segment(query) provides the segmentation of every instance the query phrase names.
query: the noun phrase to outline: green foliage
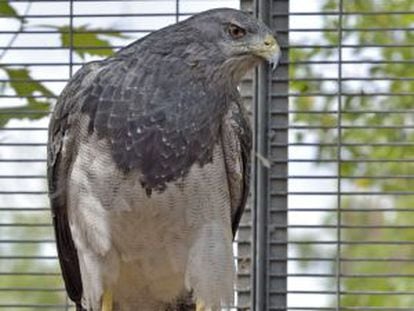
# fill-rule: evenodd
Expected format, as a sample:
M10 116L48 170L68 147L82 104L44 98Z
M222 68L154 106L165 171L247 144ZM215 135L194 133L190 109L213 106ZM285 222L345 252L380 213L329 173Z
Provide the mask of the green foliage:
M410 14L384 14L362 15L344 15L342 22L342 38L344 44L355 44L355 48L341 50L347 60L381 60L367 65L364 76L373 78L367 81L342 82L342 95L341 120L334 111L339 109L337 97L295 97L295 109L306 111L321 110L322 114L298 113L293 116L293 122L306 125L321 126L312 133L319 143L343 143L341 149L319 147L318 159L335 159L339 151L343 160L351 160L340 164L340 172L343 177L359 177L351 179L343 179L343 186L355 190L394 192L412 191L414 187L414 165L413 161L397 162L402 159L414 159L414 142L413 115L404 111L413 107L414 82L408 79L404 81L400 78L413 78L413 66L406 63L414 59L414 49L399 46L414 43L413 31L389 30L378 30L378 28L410 28L414 23L414 16ZM388 199L360 197L356 199L344 196L342 200L342 208L350 209L342 214L342 225L353 227L341 230L341 240L359 243L341 245L341 258L353 259L362 258L380 259L393 258L414 258L414 247L408 244L395 246L383 244L362 245L358 242L383 241L414 241L413 229L397 227L414 224L414 209L409 212L354 212L349 208L410 208L414 206L414 196L393 196ZM341 290L348 292L366 292L362 294L341 296L341 307L413 307L414 297L409 295L392 295L370 294L369 291L414 291L412 279L405 277L342 277ZM363 274L367 275L403 273L414 275L413 263L382 260L360 262L344 261L340 268L343 275ZM414 11L413 0L389 1L385 0L343 0L344 12ZM290 56L292 60L338 59L338 49L309 49L305 50L292 50ZM301 92L337 92L335 82L299 80L291 83L291 89ZM329 75L316 66L298 66L292 66L290 73L291 78L306 77L321 78ZM326 32L316 44L338 45L339 41L338 31ZM339 21L338 16L324 16L323 28L337 28ZM322 10L331 11L338 10L338 0L326 0ZM360 65L342 65L347 75ZM309 132L299 132L297 139L306 140ZM338 268L333 264L328 264L327 269L334 271ZM335 127L339 122L343 127L340 133ZM392 93L385 96L368 94L375 93ZM301 249L302 254L308 254L310 249ZM327 216L325 223L332 222ZM390 229L378 227L387 225ZM386 81L380 78L392 78ZM380 145L386 143L394 146ZM330 287L336 286L331 282ZM364 29L372 31L359 31Z
M386 62L371 65L367 74L373 78L391 77L396 79L384 85L371 81L362 82L357 86L342 81L342 91L347 94L342 97L342 108L341 124L345 126L354 126L361 125L373 128L349 128L342 131L340 139L344 143L365 143L402 142L414 141L413 129L376 129L375 126L409 126L413 119L405 113L366 113L367 110L402 110L412 108L412 96L390 96L368 95L373 92L386 93L396 93L400 92L409 94L414 92L414 84L410 81L402 81L398 78L412 77L412 68L404 64L392 63L390 61L404 60L408 61L414 59L414 49L395 47L389 48L363 48L368 44L384 45L391 44L414 43L413 34L409 31L345 31L344 40L351 39L359 45L352 52L355 60L361 59L360 54L370 52L376 56L371 59L379 59ZM396 158L414 158L414 149L405 146L385 147L368 145L364 147L343 147L344 159L382 159L391 157ZM380 27L410 27L414 21L414 17L410 15L376 15L370 16L360 15L349 18L344 18L344 29L361 28L366 29ZM398 5L391 1L368 1L344 1L345 12L362 11L391 11L409 9L414 5L410 0L398 1ZM299 97L295 103L298 110L319 110L326 111L338 109L335 96L319 100L314 97ZM344 165L341 170L344 175L351 175L360 173L384 175L401 168L401 163L394 167L392 164L379 167L368 164ZM294 116L294 121L306 124L335 127L338 121L336 113L315 115L302 113ZM328 82L317 82L300 81L291 83L291 88L303 92L313 92L328 91ZM320 59L332 57L332 49L325 50L293 51L291 59L312 59L315 55ZM321 73L316 71L315 67L305 66L291 69L291 76L298 77L321 77ZM321 129L317 134L320 142L338 142L338 131ZM337 44L337 36L327 31L323 38L325 44ZM336 156L337 150L332 148L325 148L320 155L327 158ZM328 17L324 20L326 28L335 27L338 17ZM329 0L325 5L325 9L335 8L337 1ZM407 163L402 171L413 170L414 166Z
M0 304L54 304L58 305L65 301L65 295L59 270L55 260L41 259L31 259L36 256L44 258L44 249L38 243L17 243L9 244L3 243L0 247L0 254L5 257L9 256L14 259L0 259L0 271L4 273L10 273L10 275L3 275L0 279L0 288L13 288L17 290L4 291L0 291ZM9 227L5 226L0 228L0 235L5 239L35 240L50 239L53 235L51 226L42 226L50 222L50 217L49 212L27 212L20 214L13 219L6 221L10 217L4 212L0 212L2 223L13 222L11 223L30 224L30 227L18 226L13 226ZM37 290L25 292L26 288L32 288ZM49 288L51 291L44 290Z
M6 73L9 79L9 86L20 96L25 96L28 103L24 106L13 108L13 114L0 113L0 126L4 126L11 118L16 119L22 119L26 118L33 119L38 119L46 116L49 106L49 102L46 100L40 100L35 96L48 96L46 97L54 96L53 92L43 85L32 78L28 69L26 68L18 68L16 69L5 67L3 69Z
M3 2L0 2L0 15L5 16L15 17L18 15L16 11L8 2L4 1L1 1Z
M10 119L38 119L43 117L47 114L53 99L57 96L47 87L33 78L28 67L21 67L11 68L0 64L0 73L2 72L11 80L0 84L0 94L4 94L8 90L12 90L13 93L26 100L26 105L15 108L0 107L0 122L0 127L5 126ZM42 27L58 30L61 46L66 48L73 47L73 52L83 60L88 55L92 56L107 57L113 54L113 50L109 40L112 38L119 38L123 39L128 37L118 32L109 29L99 28L95 28L85 25L74 27L71 32L69 25L60 26L46 25L42 25ZM9 16L16 19L21 23L21 29L30 29L31 25L22 17L18 17L17 11L5 0L0 3L0 14ZM3 110L11 110L17 113L1 113ZM15 37L9 42L13 44ZM4 56L4 51L0 58Z
M91 28L86 25L81 26L72 28L72 32L70 32L70 26L65 26L57 27L60 33L61 46L70 48L72 46L75 51L83 60L87 54L92 55L98 56L105 57L112 55L113 51L111 47L110 42L106 39L100 38L103 37L128 38L119 32L113 32L115 31L108 32L108 30L96 28Z
M26 68L15 69L9 68L4 68L9 77L10 81L10 86L21 96L29 97L28 98L29 103L36 103L37 101L33 96L38 92L43 95L50 96L54 95L50 90L38 82L34 81L34 80L30 75L29 70ZM31 81L28 84L27 81Z

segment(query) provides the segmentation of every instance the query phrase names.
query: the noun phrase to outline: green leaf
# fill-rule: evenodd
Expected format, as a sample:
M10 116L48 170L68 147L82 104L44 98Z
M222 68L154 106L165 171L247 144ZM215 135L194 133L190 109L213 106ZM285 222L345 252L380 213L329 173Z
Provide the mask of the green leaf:
M67 25L56 28L59 30L61 43L63 47L73 47L76 54L80 56L83 60L85 58L86 54L107 57L113 54L113 50L109 41L109 39L102 38L102 36L109 37L124 38L128 37L118 32L114 32L100 28L88 28L88 25L84 25L77 27L72 28L72 36L70 30L70 26Z
M5 16L16 17L18 16L17 11L7 2L9 1L3 1L1 2L0 3L0 16Z
M46 101L32 100L31 104L23 106L10 108L4 108L0 109L0 113L3 110L11 110L16 113L0 114L0 127L4 126L12 119L26 119L33 120L40 119L47 116L50 105L50 103ZM30 112L26 111L30 110Z
M36 92L41 93L38 95L53 96L53 92L40 83L36 81L30 76L30 71L26 68L20 68L16 69L10 68L3 68L8 75L10 80L9 82L10 86L14 89L17 95L22 96L34 96ZM28 98L29 102L32 99Z
M414 132L411 127L413 120L411 113L369 113L368 110L397 110L412 109L413 101L411 96L363 96L367 93L376 92L394 93L414 91L414 84L409 79L412 75L412 68L408 64L414 57L414 48L396 46L414 42L414 34L408 28L414 24L413 14L349 14L342 17L341 24L345 30L342 35L343 42L351 42L357 47L346 51L348 59L359 61L368 55L383 60L384 64L366 64L367 76L382 78L392 77L396 79L387 83L379 83L373 79L359 82L342 82L342 92L356 95L343 96L343 110L354 113L342 113L340 117L342 128L340 132L336 130L301 131L303 136L296 136L297 140L313 139L320 143L342 142L341 155L344 161L338 164L341 175L354 178L344 179L343 184L351 189L386 192L399 191L406 192L414 188L414 179L405 177L414 175L414 164L410 161L400 162L414 157L414 146L386 146L385 143L400 142L414 143ZM408 246L377 245L369 241L413 241L414 231L398 227L414 223L414 214L397 210L414 206L413 196L387 196L387 199L363 196L341 197L341 207L348 210L341 217L341 239L358 243L341 245L340 256L344 258L382 258L393 257L395 253L404 258L414 258L414 247ZM385 308L393 310L399 307L408 308L414 305L414 295L401 296L394 294L399 291L414 291L414 283L407 278L343 278L340 283L341 289L354 294L340 296L341 307L361 308L365 306ZM392 274L397 270L403 274L413 274L414 268L411 262L377 261L342 262L340 266L341 273L352 275ZM333 83L323 80L314 86L312 80L300 80L304 78L317 78L331 76L323 67L305 64L300 66L292 65L289 69L292 89L298 92L314 92L316 87L323 91L333 91ZM402 11L411 12L414 8L414 0L391 1L387 0L343 0L343 12L393 12ZM296 124L336 126L335 113L329 113L338 103L328 96L314 99L314 108L326 112L322 115L301 113L293 115L292 121ZM291 49L288 56L293 60L338 60L338 53L336 49L309 50ZM338 45L338 33L326 31L315 41L315 45ZM338 149L320 146L316 152L315 160L337 157ZM304 257L326 250L310 244L296 249ZM324 28L337 28L339 16L325 16L320 19ZM338 11L338 0L321 0L321 7L327 11ZM302 96L293 98L292 102L296 110L308 109ZM359 77L356 65L346 65L346 70L354 77ZM323 218L323 224L331 224L334 216L329 211ZM390 291L390 295L360 294L367 291ZM372 213L351 211L350 207L374 209ZM338 271L334 261L322 268L328 271ZM381 207L388 208L395 207L397 211L384 213L375 211ZM384 31L351 31L358 29L372 29L384 27ZM326 289L339 285L333 280L326 282ZM326 232L326 239L336 239L335 233ZM314 272L315 266L304 266L305 272ZM297 239L311 240L307 232ZM398 230L381 227L386 225L397 226ZM331 299L329 306L336 306L337 300ZM332 169L323 162L319 162L327 169ZM392 61L407 61L403 65ZM405 27L404 31L391 30ZM375 50L366 45L378 46ZM380 176L391 176L397 178L384 178ZM345 227L353 224L352 230ZM358 228L361 224L366 228ZM352 74L355 67L356 75Z
M26 68L7 68L1 67L7 74L9 78L8 86L11 87L18 96L27 97L27 102L28 104L22 107L6 108L1 108L0 110L12 110L16 112L16 114L0 114L0 126L4 126L10 119L22 119L26 118L31 119L38 119L46 116L51 102L47 99L42 99L31 97L36 95L51 96L55 94L46 87L32 78L28 69ZM29 110L33 113L22 113Z

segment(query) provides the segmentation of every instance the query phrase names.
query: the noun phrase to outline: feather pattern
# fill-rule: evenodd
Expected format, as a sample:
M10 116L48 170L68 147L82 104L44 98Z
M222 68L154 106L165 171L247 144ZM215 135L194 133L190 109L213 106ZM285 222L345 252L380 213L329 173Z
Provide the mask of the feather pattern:
M140 182L148 189L162 190L167 182L177 179L186 175L194 162L203 165L211 160L212 150L218 138L219 122L227 109L227 104L237 92L234 85L230 90L225 79L211 79L211 75L205 75L206 67L212 70L219 59L207 62L206 50L195 44L186 44L199 41L194 37L183 37L180 31L170 32L174 37L175 49L171 51L171 46L165 45L158 46L164 35L162 31L153 34L141 43L130 47L104 62L101 72L91 85L83 101L82 111L90 116L89 131L97 133L99 138L108 138L111 143L111 150L114 160L122 171L140 169Z
M221 304L226 305L232 303L234 272L232 250L231 213L229 208L230 200L222 145L217 143L213 151L212 162L202 167L193 166L187 176L175 183L170 183L164 192L155 192L149 198L134 174L126 174L118 169L109 152L110 146L95 135L87 136L87 121L83 121L84 127L79 138L84 141L79 149L70 178L69 195L72 199L69 209L69 218L73 237L79 253L81 271L85 290L84 305L95 311L99 306L99 299L105 287L113 293L114 302L120 310L161 310L184 293L191 291L196 298L215 311ZM136 235L137 227L140 234Z

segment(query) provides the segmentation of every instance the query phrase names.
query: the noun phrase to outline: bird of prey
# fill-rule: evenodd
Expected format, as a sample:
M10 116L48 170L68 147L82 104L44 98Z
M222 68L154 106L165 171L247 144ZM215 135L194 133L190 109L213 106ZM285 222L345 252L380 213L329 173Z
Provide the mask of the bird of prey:
M232 304L235 273L232 243L248 195L251 142L251 129L237 87L244 74L262 61L278 62L280 49L269 27L244 12L232 9L215 9L195 15L186 20L154 32L122 49L107 59L87 63L71 79L59 97L50 121L48 148L48 175L50 198L59 259L67 292L79 310L162 311L217 310Z

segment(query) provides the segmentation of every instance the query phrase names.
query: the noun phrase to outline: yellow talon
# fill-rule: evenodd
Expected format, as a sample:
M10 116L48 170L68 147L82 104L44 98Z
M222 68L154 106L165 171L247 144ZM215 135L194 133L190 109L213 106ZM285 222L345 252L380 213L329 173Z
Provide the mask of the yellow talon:
M206 311L206 309L203 303L201 302L197 302L196 305L196 311Z
M102 300L102 311L112 311L113 303L112 294L108 291L106 290L103 295Z

